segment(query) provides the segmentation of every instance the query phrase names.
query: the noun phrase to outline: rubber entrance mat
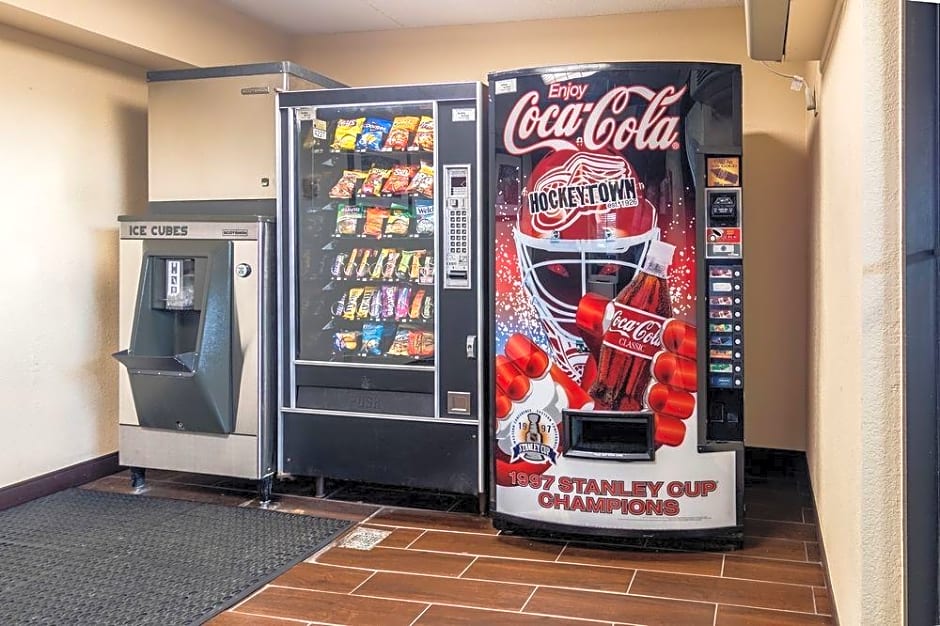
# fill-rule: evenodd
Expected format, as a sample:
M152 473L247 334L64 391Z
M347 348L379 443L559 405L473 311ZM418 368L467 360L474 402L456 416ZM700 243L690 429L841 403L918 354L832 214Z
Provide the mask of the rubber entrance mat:
M349 522L249 508L232 507L76 489L71 489L0 512L0 624L139 625L199 624L230 606L325 545L348 526Z

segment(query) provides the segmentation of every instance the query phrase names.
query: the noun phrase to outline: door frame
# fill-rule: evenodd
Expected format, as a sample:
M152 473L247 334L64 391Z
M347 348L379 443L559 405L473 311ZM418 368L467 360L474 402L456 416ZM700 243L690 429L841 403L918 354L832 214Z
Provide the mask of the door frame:
M939 624L938 583L940 521L938 503L940 499L938 424L940 417L940 329L940 308L938 283L940 274L940 108L940 6L934 2L904 2L903 51L903 148L904 266L905 452L905 601L907 624Z

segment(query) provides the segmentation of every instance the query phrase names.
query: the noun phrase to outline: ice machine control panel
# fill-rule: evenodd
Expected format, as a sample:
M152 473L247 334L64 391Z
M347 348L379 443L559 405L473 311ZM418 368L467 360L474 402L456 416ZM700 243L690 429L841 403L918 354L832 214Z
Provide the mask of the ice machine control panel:
M472 239L470 231L471 217L470 165L445 165L443 169L444 235L444 267L443 288L448 289L471 289L470 266L470 259Z

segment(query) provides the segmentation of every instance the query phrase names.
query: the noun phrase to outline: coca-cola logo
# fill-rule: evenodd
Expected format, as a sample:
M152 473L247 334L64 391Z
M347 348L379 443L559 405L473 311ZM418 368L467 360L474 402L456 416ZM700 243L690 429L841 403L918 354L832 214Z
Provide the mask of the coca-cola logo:
M614 312L609 326L604 336L603 342L605 346L643 358L650 359L662 349L662 335L665 318L615 302L613 302Z
M576 150L580 141L587 150L601 150L609 145L620 152L632 144L638 150L674 150L679 148L679 116L667 115L667 109L682 99L687 87L668 86L658 91L641 85L615 87L593 102L576 101L562 105L553 103L542 109L539 91L533 90L522 95L510 111L503 133L504 144L509 153L518 155L544 148L554 150ZM629 106L634 106L637 99L645 100L649 104L639 118L635 116L621 117Z

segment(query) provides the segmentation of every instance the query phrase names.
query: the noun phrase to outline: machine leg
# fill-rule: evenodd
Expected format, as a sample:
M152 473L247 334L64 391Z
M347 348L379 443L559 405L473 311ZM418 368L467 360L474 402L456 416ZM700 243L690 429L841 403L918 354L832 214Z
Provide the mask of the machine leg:
M478 510L480 515L485 515L487 511L487 497L485 493L479 493L478 496Z
M144 489L146 484L145 475L146 468L132 467L130 468L131 478L131 487L135 492L139 492Z
M274 477L272 474L263 478L258 481L258 493L260 504L263 506L269 504L272 498L273 483Z
M325 497L325 478L321 476L316 477L315 490L315 497L321 498Z

